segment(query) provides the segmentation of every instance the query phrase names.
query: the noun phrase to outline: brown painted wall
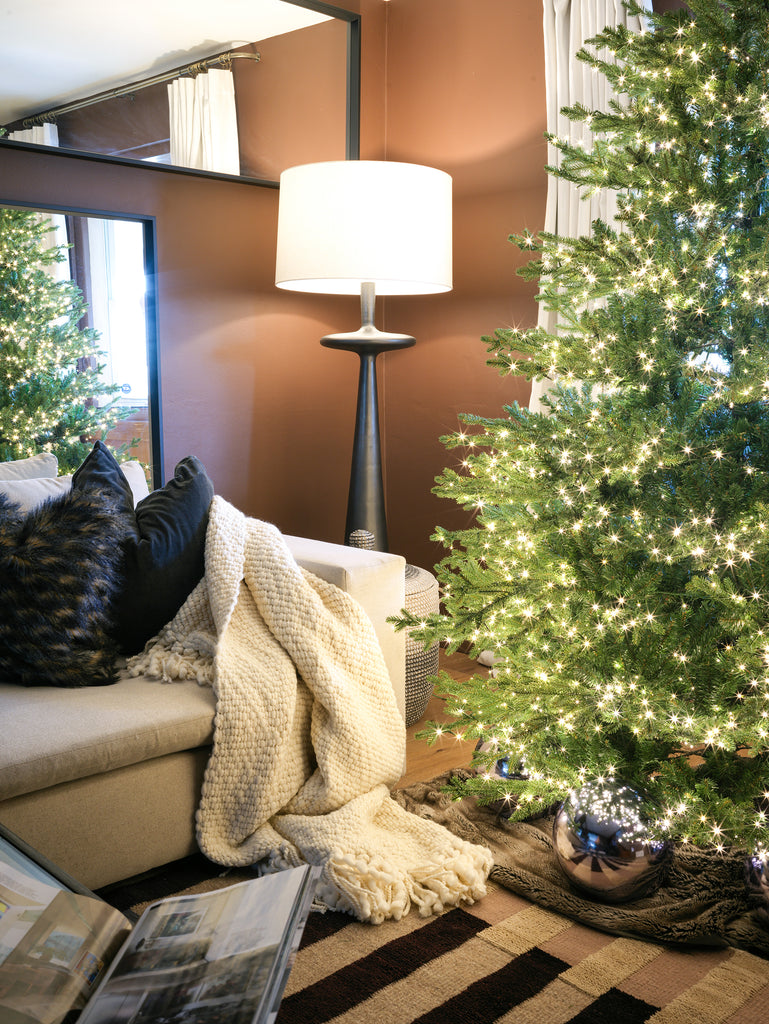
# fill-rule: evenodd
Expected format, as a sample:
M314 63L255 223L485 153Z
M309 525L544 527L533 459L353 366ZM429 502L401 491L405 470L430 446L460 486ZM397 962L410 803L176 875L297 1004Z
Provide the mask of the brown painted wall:
M533 290L513 276L519 257L506 240L509 232L540 226L544 215L544 89L540 9L529 0L340 0L339 5L363 14L362 157L403 159L447 169L455 179L455 288L449 295L386 300L378 309L378 326L416 335L416 347L379 360L391 548L418 565L431 566L441 553L428 539L436 524L459 525L467 515L430 495L433 478L451 459L437 439L456 428L458 411L499 415L504 402L528 400L528 384L500 377L487 367L480 336L506 324L534 322ZM218 492L247 512L275 522L283 531L342 541L357 380L356 357L322 348L317 341L328 332L355 329L359 314L357 301L280 292L273 285L278 195L273 189L146 167L132 167L5 146L0 151L0 199L146 214L156 217L165 475L190 451L205 462Z
M522 256L508 241L509 233L542 227L546 192L545 104L541 5L527 0L392 0L386 5L388 20L387 114L387 158L434 165L452 174L454 185L454 290L447 296L387 300L387 327L414 334L418 344L409 351L388 356L385 421L391 546L429 568L444 552L427 540L437 524L459 527L469 523L470 514L430 494L434 478L446 465L456 465L457 455L440 445L439 436L457 430L459 411L499 417L506 402L528 403L529 385L523 379L504 378L485 365L486 350L479 338L509 324L530 325L537 319L533 288L514 275Z

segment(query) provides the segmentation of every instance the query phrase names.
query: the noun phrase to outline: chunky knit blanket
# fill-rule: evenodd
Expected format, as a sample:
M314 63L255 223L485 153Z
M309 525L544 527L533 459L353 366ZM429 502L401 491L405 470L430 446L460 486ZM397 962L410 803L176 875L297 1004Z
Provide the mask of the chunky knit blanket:
M169 680L190 678L213 685L216 698L213 749L205 775L197 819L197 839L202 852L213 861L230 866L257 864L264 872L308 862L322 867L317 896L328 906L374 923L404 915L415 904L423 916L483 895L492 860L490 850L455 836L442 826L407 812L390 796L389 788L402 774L406 733L374 629L364 610L348 594L299 567L275 526L247 517L218 496L213 499L206 540L205 575L171 623L129 665L131 672Z

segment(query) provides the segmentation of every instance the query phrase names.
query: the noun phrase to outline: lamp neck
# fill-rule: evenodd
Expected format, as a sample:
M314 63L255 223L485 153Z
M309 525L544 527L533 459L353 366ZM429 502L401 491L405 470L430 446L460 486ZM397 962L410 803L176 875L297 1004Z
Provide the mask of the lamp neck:
M362 282L361 287L361 327L374 326L375 298L375 282Z

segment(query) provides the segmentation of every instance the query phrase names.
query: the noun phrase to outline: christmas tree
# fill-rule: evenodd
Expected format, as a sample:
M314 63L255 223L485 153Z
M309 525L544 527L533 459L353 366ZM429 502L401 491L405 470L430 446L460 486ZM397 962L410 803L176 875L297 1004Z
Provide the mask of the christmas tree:
M43 450L57 455L60 472L72 472L82 461L96 438L101 437L123 416L111 403L120 388L102 383L97 346L98 335L93 329L78 326L86 311L81 291L72 280L56 281L46 269L67 259L67 244L50 246L45 239L51 224L33 211L0 207L0 461L23 458Z
M769 4L754 0L690 0L687 10L652 17L643 33L606 28L579 56L608 79L618 99L605 111L570 108L569 119L589 121L596 140L589 151L552 138L563 157L558 173L584 190L616 189L620 212L615 223L594 222L589 237L519 236L511 239L534 256L521 273L540 282L539 299L559 314L560 329L501 330L484 341L499 372L554 380L543 414L512 405L497 419L463 415L463 430L442 440L461 457L439 477L436 492L474 513L470 528L435 532L448 552L438 567L444 610L423 623L406 614L397 623L418 638L496 655L494 674L457 684L444 673L438 681L456 725L427 725L428 739L447 733L485 741L476 776L454 783L457 794L510 802L513 820L544 811L587 780L619 779L643 791L654 813L654 834L715 849L769 847L769 149ZM510 766L507 780L492 768L500 760Z

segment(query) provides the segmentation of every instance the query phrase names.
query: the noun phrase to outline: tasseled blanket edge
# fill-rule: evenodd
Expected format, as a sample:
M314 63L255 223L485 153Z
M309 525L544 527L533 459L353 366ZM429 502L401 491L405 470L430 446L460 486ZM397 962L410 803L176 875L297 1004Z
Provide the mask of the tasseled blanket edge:
M177 642L169 643L169 638L163 634L150 640L142 652L127 659L127 669L131 676L145 675L167 682L185 680L194 680L200 685L213 686L214 674L214 656L205 649L210 646L210 637L193 633L187 638L184 644Z

